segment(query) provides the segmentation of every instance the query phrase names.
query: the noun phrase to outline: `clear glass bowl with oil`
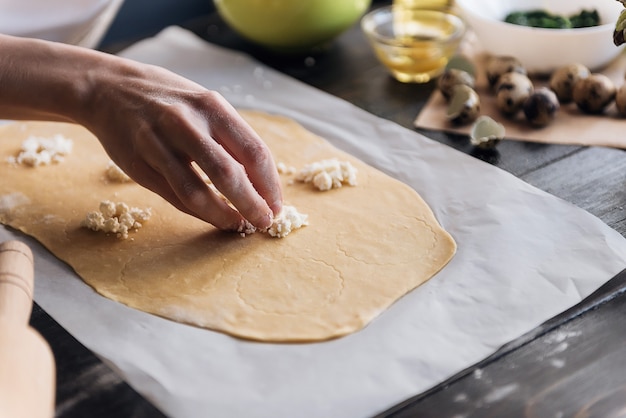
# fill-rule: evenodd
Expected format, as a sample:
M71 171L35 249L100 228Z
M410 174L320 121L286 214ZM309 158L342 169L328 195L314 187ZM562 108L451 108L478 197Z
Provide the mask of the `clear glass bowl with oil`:
M361 26L378 58L398 81L409 83L425 83L435 78L442 73L450 58L457 53L460 43L466 31L466 26L461 17L449 11L406 7L394 5L376 9L370 12L362 18Z
M451 10L454 6L454 0L393 0L393 4L396 5L408 8L432 9L439 10Z

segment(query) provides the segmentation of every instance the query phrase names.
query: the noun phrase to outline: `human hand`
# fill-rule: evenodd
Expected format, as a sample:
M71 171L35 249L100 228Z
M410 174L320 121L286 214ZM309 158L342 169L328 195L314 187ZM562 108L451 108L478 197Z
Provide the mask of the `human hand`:
M254 131L222 96L161 68L130 63L123 63L132 67L121 75L97 71L88 107L83 112L82 123L94 132L114 161L131 177L140 184L162 196L178 208L223 229L238 229L244 218L257 227L264 228L270 226L273 215L281 210L282 196L276 167L268 148ZM206 174L214 185L237 210L228 205L220 196L211 190L192 166L194 161Z
M50 42L0 35L0 47L11 59L0 65L0 117L18 119L62 120L82 124L96 135L112 159L136 182L159 194L179 209L223 229L239 229L246 220L259 229L269 227L274 214L281 212L282 194L275 163L267 146L237 112L222 96L165 69L82 48ZM192 163L201 169L230 204L207 185Z

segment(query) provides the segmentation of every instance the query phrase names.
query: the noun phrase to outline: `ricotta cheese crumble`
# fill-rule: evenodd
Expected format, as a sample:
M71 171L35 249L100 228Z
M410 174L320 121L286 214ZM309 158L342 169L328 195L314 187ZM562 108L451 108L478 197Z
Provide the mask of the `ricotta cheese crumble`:
M242 237L258 232L266 233L272 237L279 238L283 238L293 231L308 225L308 215L300 213L298 211L294 206L284 205L280 215L275 216L270 227L264 230L255 228L249 221L243 221L237 231Z
M326 191L335 188L339 188L344 185L357 186L357 170L349 161L340 161L336 159L327 159L316 162L307 165L296 174L296 180L305 183L311 183L317 189L321 191Z
M304 226L308 225L308 215L300 213L297 210L294 206L285 205L279 215L274 218L271 226L267 230L268 234L273 237L282 238L286 236L291 232Z
M49 138L30 136L22 142L19 154L15 157L9 157L9 163L21 164L34 167L56 163L63 161L64 157L72 152L73 145L73 141L60 134L57 134Z
M105 233L113 233L119 238L124 239L128 239L128 233L142 227L142 223L146 222L151 217L151 211L149 208L145 210L129 206L124 203L117 203L106 200L100 203L99 210L90 212L86 216L81 225L94 231L101 231Z

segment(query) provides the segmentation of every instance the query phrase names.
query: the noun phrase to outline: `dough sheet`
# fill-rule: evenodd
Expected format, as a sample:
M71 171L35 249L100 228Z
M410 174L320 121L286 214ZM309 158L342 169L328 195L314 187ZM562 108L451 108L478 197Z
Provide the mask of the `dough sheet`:
M308 225L281 239L258 233L244 237L234 233L224 232L179 211L157 195L134 183L117 183L108 181L105 174L109 159L97 139L82 127L70 124L39 122L17 122L0 127L0 222L35 237L56 256L70 265L83 280L104 296L134 308L180 322L258 341L301 342L327 340L360 330L397 300L436 274L454 255L456 248L453 238L440 226L426 202L411 188L343 152L288 118L254 111L241 110L242 114L268 144L276 161L299 169L308 163L330 158L351 162L358 170L358 185L320 192L308 184L293 182L295 175L281 174L285 201L310 217ZM97 210L102 199L153 210L151 219L125 240L81 227L81 222L89 211ZM31 135L47 137L60 133L74 141L74 150L62 163L33 168L9 163L6 159L17 155L22 141Z

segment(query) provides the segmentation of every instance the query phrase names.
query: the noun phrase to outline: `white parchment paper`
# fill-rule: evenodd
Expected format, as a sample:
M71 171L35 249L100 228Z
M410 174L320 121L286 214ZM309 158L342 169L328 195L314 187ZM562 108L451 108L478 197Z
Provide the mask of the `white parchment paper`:
M123 56L161 65L222 93L236 106L274 112L291 117L330 142L417 189L434 210L436 216L458 243L458 254L440 274L393 305L365 329L347 337L323 343L282 345L241 341L222 334L172 322L122 306L98 295L69 269L34 242L19 235L33 246L36 256L36 301L74 336L117 370L130 384L163 411L172 417L369 417L413 395L418 394L494 352L499 347L584 298L626 266L626 240L595 217L570 204L530 186L506 172L440 144L276 72L243 55L215 47L178 28L171 28L124 51ZM16 236L11 231L1 228L0 240Z

